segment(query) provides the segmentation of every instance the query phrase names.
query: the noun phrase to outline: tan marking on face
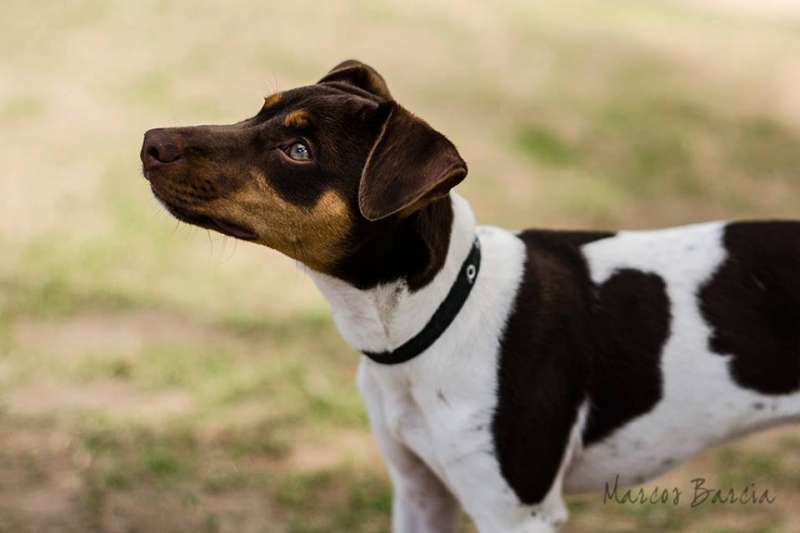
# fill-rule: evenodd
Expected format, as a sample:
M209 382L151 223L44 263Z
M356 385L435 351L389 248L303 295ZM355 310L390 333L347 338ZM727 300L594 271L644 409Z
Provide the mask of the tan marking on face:
M273 106L279 102L282 98L282 93L275 93L265 98L264 107L265 108L269 108Z
M301 128L307 126L309 121L309 116L306 111L298 110L290 113L286 116L283 123L285 127Z
M253 171L247 185L222 198L209 202L207 212L209 216L219 216L253 230L259 236L256 242L277 250L317 271L328 272L346 252L346 241L352 226L352 216L347 203L336 191L330 190L322 194L315 205L310 207L296 205L283 199L268 183L258 171Z

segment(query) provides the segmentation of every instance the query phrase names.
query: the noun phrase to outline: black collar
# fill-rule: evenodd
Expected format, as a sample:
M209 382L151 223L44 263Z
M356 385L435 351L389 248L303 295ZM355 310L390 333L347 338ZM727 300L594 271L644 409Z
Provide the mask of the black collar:
M480 268L481 258L480 244L477 236L471 250L464 262L456 279L447 296L434 313L424 328L416 335L393 351L386 351L378 353L370 352L362 352L365 356L378 363L386 365L391 365L403 363L412 359L430 347L452 323L467 299L475 283Z

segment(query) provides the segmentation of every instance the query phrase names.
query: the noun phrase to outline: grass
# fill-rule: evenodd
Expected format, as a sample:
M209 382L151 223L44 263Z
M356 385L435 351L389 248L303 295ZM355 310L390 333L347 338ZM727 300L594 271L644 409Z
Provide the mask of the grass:
M412 1L253 4L244 0L197 6L185 0L132 3L84 1L28 3L12 0L3 7L9 23L0 36L0 157L3 162L0 241L0 531L380 532L389 530L390 485L353 382L358 357L336 333L327 306L308 278L290 261L275 253L176 224L156 205L139 173L138 153L143 131L161 125L234 122L256 112L264 94L315 81L342 59L356 56L380 69L398 100L450 136L470 165L470 177L460 187L481 222L511 227L614 228L655 227L734 217L796 217L800 177L800 79L789 51L800 44L798 11L752 2L585 0L448 4ZM790 428L746 439L711 452L645 486L689 486L698 475L714 486L757 484L778 495L770 507L604 505L600 494L570 498L569 532L791 532L800 529L800 434Z

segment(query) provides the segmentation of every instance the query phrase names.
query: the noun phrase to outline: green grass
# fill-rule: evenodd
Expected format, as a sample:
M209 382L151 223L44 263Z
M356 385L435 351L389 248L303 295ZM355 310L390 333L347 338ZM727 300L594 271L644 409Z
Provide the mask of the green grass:
M582 152L575 146L555 132L540 126L526 126L521 128L517 136L517 142L520 148L525 154L542 163L555 166L580 165Z
M21 121L34 119L45 112L45 105L43 101L33 95L17 95L6 100L0 110L0 119L7 121Z
M302 475L295 475L281 481L277 498L287 508L300 510L289 516L289 530L296 533L338 532L345 533L351 531L377 532L387 530L387 516L391 506L391 490L385 478L371 473L363 472L345 466L337 469ZM303 511L306 502L315 502L316 512L312 514ZM348 479L346 486L342 486L342 479Z
M788 127L776 119L766 116L756 116L743 121L738 128L731 146L730 156L735 165L739 165L754 177L760 176L767 177L778 177L791 183L797 183L800 179L800 135L793 129Z

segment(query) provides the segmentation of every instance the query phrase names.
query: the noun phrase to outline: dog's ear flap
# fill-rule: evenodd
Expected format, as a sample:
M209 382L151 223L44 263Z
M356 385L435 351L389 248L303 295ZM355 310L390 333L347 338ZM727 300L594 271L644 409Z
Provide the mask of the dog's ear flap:
M394 102L379 104L378 113L388 114L381 131L370 153L362 173L359 191L359 206L361 213L367 220L376 221L401 211L412 212L445 195L467 176L467 167L454 146L445 136L431 128L428 124Z
M369 66L356 60L346 60L335 67L317 83L338 82L348 84L368 92L378 97L383 100L393 100L384 79L376 70Z

